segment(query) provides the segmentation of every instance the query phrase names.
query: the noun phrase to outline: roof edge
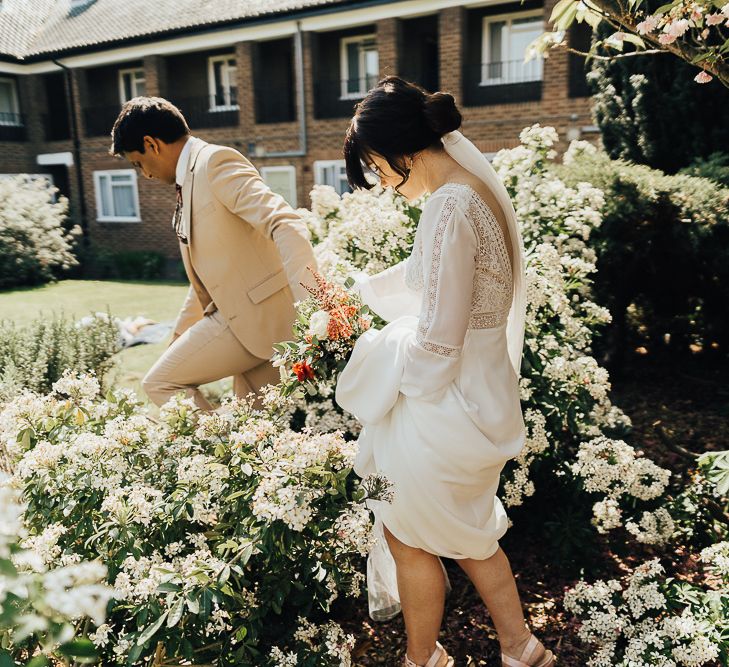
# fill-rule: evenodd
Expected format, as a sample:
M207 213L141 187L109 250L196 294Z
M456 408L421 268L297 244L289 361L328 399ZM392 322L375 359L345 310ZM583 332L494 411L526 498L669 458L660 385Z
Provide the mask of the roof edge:
M387 4L392 4L392 0L346 0L338 5L278 12L249 18L239 18L220 22L173 29L142 35L106 41L90 45L37 53L23 57L0 54L0 61L10 62L22 65L49 61L54 59L106 51L126 45L134 45L169 40L192 34L219 32L237 27L249 27L323 15Z

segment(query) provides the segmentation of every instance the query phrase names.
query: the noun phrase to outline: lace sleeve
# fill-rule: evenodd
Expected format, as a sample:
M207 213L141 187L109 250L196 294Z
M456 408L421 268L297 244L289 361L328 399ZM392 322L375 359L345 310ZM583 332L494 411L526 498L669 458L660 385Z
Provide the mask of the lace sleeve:
M407 287L405 279L407 260L372 276L362 273L355 276L355 286L365 304L386 321L391 321L404 315L417 315L420 307L418 295Z
M401 388L402 394L434 401L455 377L458 371L461 353L470 318L477 253L478 248L476 236L455 195L440 195L436 200L431 199L428 210L424 212L420 223L423 227L424 292L416 338L409 348Z

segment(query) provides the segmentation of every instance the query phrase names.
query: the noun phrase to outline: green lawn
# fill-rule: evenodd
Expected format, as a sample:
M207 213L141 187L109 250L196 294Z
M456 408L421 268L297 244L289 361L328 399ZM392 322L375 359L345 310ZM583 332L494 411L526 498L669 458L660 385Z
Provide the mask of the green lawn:
M0 292L0 319L8 319L22 324L47 314L57 313L76 319L95 312L106 311L119 318L142 316L161 322L174 320L185 297L187 286L181 283L118 281L63 280L57 283L31 288ZM154 345L140 345L122 351L118 356L117 368L111 378L113 385L133 388L142 396L141 379L167 345L167 342ZM225 385L211 388L217 394Z

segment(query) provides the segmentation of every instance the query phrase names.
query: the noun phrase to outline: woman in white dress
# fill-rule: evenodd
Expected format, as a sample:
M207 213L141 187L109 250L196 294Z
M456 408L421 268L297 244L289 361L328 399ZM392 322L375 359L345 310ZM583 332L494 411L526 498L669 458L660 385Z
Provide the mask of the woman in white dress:
M411 201L428 193L409 259L373 277L360 276L356 282L364 302L390 324L380 331L370 331L358 340L351 359L338 380L336 401L363 423L355 469L358 475L384 474L394 486L392 503L372 503L379 539L367 562L371 615L380 620L403 610L407 634L406 666L449 667L454 663L438 641L448 580L439 557L455 558L476 587L490 613L499 636L503 664L512 667L553 667L555 659L527 629L510 564L497 542L507 529L507 516L496 494L503 465L522 450L525 438L518 385L524 326L523 250L513 207L504 187L484 156L458 131L462 119L452 96L442 93L431 94L397 77L386 77L360 103L348 129L344 152L351 186L370 188L363 164Z

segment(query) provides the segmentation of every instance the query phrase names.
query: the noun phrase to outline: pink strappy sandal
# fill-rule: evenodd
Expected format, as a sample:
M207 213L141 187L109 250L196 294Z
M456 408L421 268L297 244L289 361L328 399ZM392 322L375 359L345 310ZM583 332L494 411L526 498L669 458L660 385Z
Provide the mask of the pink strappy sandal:
M450 657L440 643L436 642L436 649L430 658L423 667L441 667L440 663L444 657L448 660L443 667L454 667L454 659ZM416 663L410 660L406 654L403 661L403 667L419 667Z
M546 650L544 655L539 663L530 662L537 649L539 642L535 636L532 634L519 660L508 656L502 653L502 665L506 667L553 667L557 664L555 658L551 650Z

